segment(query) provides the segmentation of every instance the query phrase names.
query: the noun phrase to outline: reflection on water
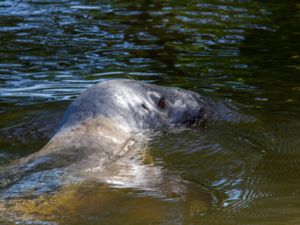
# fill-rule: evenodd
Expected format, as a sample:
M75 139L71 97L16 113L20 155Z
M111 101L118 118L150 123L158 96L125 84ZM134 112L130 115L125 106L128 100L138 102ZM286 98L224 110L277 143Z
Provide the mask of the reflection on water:
M7 163L40 149L52 135L67 104L91 84L107 79L120 78L132 78L169 86L178 86L196 91L216 99L230 101L238 113L252 116L239 118L224 111L224 120L199 131L186 131L179 133L164 134L150 140L149 151L156 168L166 176L158 185L161 191L175 180L185 187L183 195L156 195L146 188L136 189L128 187L114 188L93 181L57 190L55 184L57 173L43 172L24 179L41 183L46 192L55 192L34 200L16 199L10 202L1 202L0 209L10 213L19 212L16 218L56 222L60 224L142 224L146 223L173 224L299 224L300 204L300 157L299 153L300 115L300 80L299 76L300 54L300 4L296 1L259 1L251 0L229 1L225 0L163 1L146 0L137 2L112 1L93 1L75 0L71 1L5 0L0 2L0 106L1 120L0 168L5 169ZM36 185L19 183L18 189L35 191ZM7 217L0 218L0 222L7 223ZM53 179L53 183L42 182Z

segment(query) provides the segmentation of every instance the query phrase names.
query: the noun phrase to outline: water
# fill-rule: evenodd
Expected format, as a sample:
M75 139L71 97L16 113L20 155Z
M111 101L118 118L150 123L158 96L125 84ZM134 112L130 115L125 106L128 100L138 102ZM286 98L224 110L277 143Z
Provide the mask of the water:
M149 150L152 160L171 177L187 184L185 199L175 196L161 196L150 191L131 188L117 188L93 182L82 183L36 199L29 199L25 196L4 208L13 216L0 218L5 223L20 221L54 224L261 224L280 224L295 225L300 223L300 138L300 5L297 1L211 0L179 1L142 1L136 2L112 1L92 1L76 0L72 1L4 0L0 2L0 101L1 123L0 166L4 168L7 163L39 150L51 137L67 105L87 87L102 80L117 78L131 78L168 86L177 86L193 90L217 100L231 102L236 111L251 119L240 120L234 116L226 115L231 119L198 131L165 134L150 141ZM46 176L56 176L55 171Z

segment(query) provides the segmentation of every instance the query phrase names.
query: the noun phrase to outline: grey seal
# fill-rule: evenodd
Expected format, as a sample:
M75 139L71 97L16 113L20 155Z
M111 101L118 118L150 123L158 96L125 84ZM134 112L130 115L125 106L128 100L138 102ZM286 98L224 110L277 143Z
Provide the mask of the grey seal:
M90 87L71 103L65 113L57 132L45 146L39 151L15 163L17 166L8 169L8 173L0 175L3 178L1 183L2 187L27 175L36 171L47 170L55 168L60 168L85 169L95 167L102 169L106 167L113 162L125 156L135 157L136 152L131 149L137 149L137 143L141 143L142 135L148 132L182 128L197 127L207 121L209 117L211 108L209 99L197 93L179 88L173 87L165 87L139 81L118 79L101 82ZM10 176L13 171L14 176Z
M130 80L110 80L93 85L81 94L67 109L58 131L50 141L41 151L34 155L34 159L38 156L58 153L73 158L82 159L83 156L97 152L103 152L106 157L111 156L117 156L122 149L126 147L134 135L149 131L160 131L172 128L195 127L199 126L207 120L209 113L209 104L207 99L194 92L172 87L165 87L143 82Z

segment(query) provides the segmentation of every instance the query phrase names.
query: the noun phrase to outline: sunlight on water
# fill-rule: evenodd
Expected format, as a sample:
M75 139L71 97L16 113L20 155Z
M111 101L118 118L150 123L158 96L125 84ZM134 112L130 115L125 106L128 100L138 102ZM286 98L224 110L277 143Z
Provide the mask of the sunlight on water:
M58 168L45 171L41 165L34 173L26 175L9 187L4 187L5 180L0 180L0 223L59 224L229 224L299 225L300 205L300 148L300 80L299 76L300 54L300 6L297 1L213 0L173 1L98 1L70 0L65 1L13 0L0 1L0 111L1 115L0 158L0 175L7 172L8 163L39 150L55 132L66 106L87 87L103 80L121 78L141 80L167 86L176 86L192 90L219 101L222 120L197 131L186 130L181 132L164 133L151 138L147 150L147 164L124 166L123 174L105 174L111 185L101 183L96 175L87 181L70 173L64 173Z

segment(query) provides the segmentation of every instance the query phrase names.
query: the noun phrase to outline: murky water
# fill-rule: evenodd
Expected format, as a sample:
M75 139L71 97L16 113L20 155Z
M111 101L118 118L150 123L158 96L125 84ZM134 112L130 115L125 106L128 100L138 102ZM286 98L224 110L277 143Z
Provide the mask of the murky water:
M300 5L298 1L210 0L180 1L106 1L2 0L0 4L0 98L1 126L0 165L3 170L9 162L37 151L49 140L67 105L87 87L102 80L116 78L131 78L168 86L177 86L193 90L220 101L230 101L232 110L246 116L226 115L227 119L199 131L163 134L151 140L149 147L149 156L159 170L167 174L168 179L159 182L161 189L171 180L178 181L178 188L184 183L183 195L164 195L152 190L127 187L118 188L92 181L66 186L57 190L50 181L46 193L34 198L30 196L36 187L30 187L30 178L26 184L18 185L17 191L27 190L23 196L0 206L1 211L7 212L0 220L5 224L23 221L50 224L232 224L294 225L300 224L300 34ZM57 173L53 171L36 178L42 182L47 178L55 180Z

